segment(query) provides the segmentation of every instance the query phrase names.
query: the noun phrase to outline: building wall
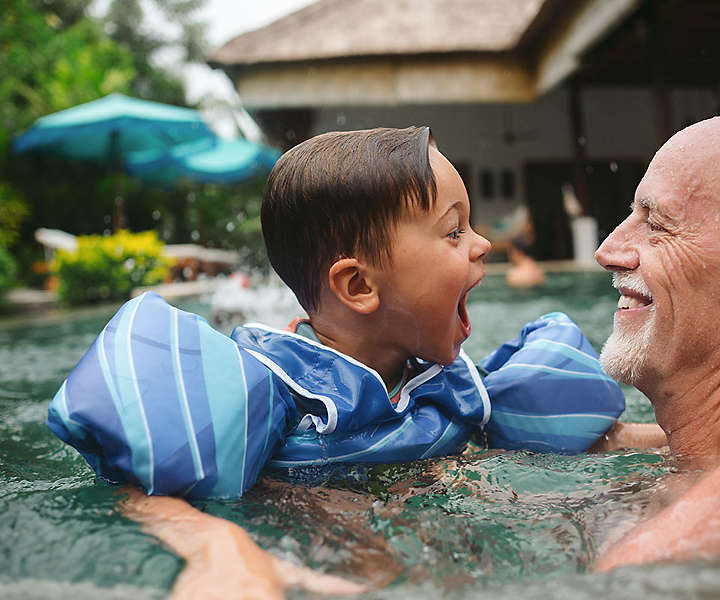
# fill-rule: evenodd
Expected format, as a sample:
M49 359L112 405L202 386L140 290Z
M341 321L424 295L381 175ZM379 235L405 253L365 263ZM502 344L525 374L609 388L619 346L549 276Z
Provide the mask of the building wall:
M381 126L402 127L413 125L430 125L441 151L454 163L465 163L469 168L470 190L475 224L493 225L524 203L526 195L523 178L523 166L529 162L573 161L573 152L567 88L561 87L528 104L425 105L373 107L320 108L314 124L314 135L325 131L357 129ZM585 125L587 158L591 160L612 162L635 159L647 163L657 148L653 119L652 95L647 88L585 88L581 94ZM711 91L701 89L673 90L671 97L677 130L687 124L715 114L719 101ZM514 174L515 192L512 198L502 198L500 191L500 172L508 169ZM493 173L495 184L494 198L482 198L480 180L483 169Z

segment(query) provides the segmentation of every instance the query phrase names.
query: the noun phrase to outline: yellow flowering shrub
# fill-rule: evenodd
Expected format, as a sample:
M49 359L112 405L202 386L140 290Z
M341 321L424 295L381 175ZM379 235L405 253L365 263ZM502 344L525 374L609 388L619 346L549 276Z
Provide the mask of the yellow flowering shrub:
M162 282L168 274L173 259L163 254L164 244L159 240L155 231L132 233L123 229L110 236L91 235L77 237L78 245L75 251L58 250L52 268L59 281L57 291L60 301L66 304L76 304L101 300L115 300L128 298L133 287L146 286Z

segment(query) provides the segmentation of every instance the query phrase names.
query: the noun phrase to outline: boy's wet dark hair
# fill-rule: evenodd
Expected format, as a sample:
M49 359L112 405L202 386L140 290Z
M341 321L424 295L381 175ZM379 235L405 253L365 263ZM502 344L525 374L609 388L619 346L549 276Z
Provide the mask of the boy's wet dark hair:
M411 127L404 129L379 128L369 130L324 133L295 146L280 158L270 174L264 195L261 213L262 227L270 263L283 280L292 290L307 312L317 310L320 291L332 263L343 257L360 257L374 265L382 264L390 256L392 228L411 206L428 212L436 198L436 183L429 161L429 145L433 143L429 127Z

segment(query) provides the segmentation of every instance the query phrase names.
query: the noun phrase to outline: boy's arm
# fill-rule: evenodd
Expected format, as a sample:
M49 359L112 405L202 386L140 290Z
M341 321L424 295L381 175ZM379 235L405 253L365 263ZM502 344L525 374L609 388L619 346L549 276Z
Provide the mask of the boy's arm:
M586 452L590 446L605 435L608 427L625 410L625 399L619 385L604 373L591 344L572 320L562 313L549 313L524 326L517 337L503 344L480 362L480 366L490 372L483 380L493 409L486 430L490 447L513 449L525 449L543 452L558 451L565 453Z
M365 592L365 587L339 578L314 572L283 561L260 549L242 528L231 522L201 512L180 498L165 496L147 496L135 487L123 487L122 491L127 497L121 501L120 507L124 515L140 523L144 531L158 538L173 552L185 559L186 563L173 588L173 600L209 598L275 599L284 597L284 588L291 586L300 587L312 592L338 595Z
M679 499L652 518L636 527L624 538L600 558L594 566L594 571L607 572L624 565L673 560L683 560L695 557L711 556L720 553L720 467L716 469L704 477Z
M661 447L667 445L667 438L665 432L655 423L631 423L618 421L589 448L588 452L604 452L627 448L645 449Z

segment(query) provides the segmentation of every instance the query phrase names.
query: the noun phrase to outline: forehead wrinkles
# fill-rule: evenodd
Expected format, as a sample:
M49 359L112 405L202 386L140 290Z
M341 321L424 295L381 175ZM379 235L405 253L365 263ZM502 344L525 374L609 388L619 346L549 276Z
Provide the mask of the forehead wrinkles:
M666 161L657 156L651 164L637 189L634 201L635 206L646 209L658 216L677 223L687 225L698 223L707 216L708 211L715 212L720 204L720 189L713 186L695 161L682 162L677 160Z
M666 184L674 187L687 199L718 199L720 195L720 119L716 118L690 127L677 133L659 150L653 159L647 173L654 169L656 177L662 178Z

